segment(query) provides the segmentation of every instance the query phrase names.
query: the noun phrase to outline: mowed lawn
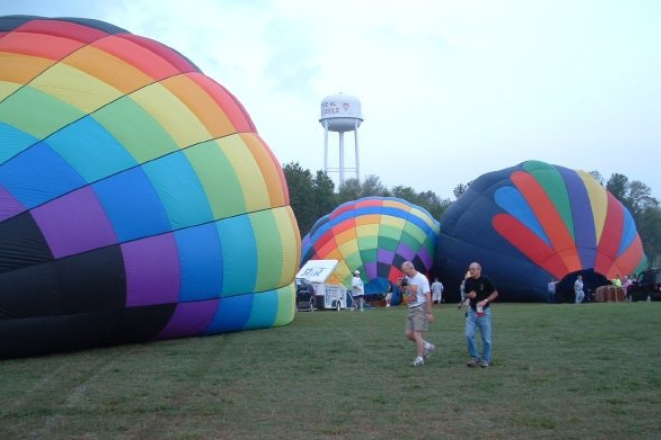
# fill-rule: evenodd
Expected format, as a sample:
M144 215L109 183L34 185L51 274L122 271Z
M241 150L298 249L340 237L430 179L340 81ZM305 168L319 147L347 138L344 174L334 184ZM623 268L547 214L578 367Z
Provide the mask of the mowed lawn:
M409 367L414 355L413 345L403 338L405 308L376 309L365 312L333 311L298 313L293 324L281 328L85 351L38 358L0 361L0 439L389 439L491 439L514 440L547 439L661 439L661 302L571 305L494 304L494 363L489 369L467 369L463 312L452 305L435 306L436 322L429 328L428 339L437 344L437 351L424 367Z

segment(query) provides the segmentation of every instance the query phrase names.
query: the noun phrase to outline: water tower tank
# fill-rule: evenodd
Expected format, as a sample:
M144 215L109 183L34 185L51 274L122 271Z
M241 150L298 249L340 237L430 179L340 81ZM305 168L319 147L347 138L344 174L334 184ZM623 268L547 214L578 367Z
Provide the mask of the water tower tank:
M339 93L334 95L327 96L321 103L321 114L319 122L330 131L343 133L342 132L352 131L359 127L363 120L360 101L355 97Z

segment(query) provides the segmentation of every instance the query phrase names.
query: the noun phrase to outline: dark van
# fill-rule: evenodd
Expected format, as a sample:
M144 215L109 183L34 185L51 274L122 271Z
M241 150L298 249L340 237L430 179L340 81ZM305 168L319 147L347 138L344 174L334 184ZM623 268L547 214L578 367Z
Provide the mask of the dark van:
M661 268L654 268L652 269L648 269L640 273L629 289L629 294L632 301L645 301L649 296L652 301L661 301Z

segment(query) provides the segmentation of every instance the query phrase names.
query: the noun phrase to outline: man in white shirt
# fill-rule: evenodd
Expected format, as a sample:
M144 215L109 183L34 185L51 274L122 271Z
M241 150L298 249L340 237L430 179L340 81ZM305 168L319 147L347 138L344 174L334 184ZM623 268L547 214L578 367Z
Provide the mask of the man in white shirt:
M583 278L581 274L579 274L574 284L575 298L575 303L578 304L582 303L585 296L584 291L583 292L584 287Z
M433 283L431 285L432 299L432 303L436 303L437 301L439 305L440 305L442 301L442 295L444 287L442 283L440 282L438 278L435 278Z
M357 301L361 312L365 311L363 308L364 298L364 285L362 280L360 277L360 273L359 269L354 271L354 276L352 280L352 296L354 300L354 309Z
M425 276L417 271L414 266L409 260L402 264L401 268L406 276L402 278L398 281L398 285L406 296L408 303L408 311L405 334L406 338L410 340L416 344L416 352L417 356L411 365L416 367L424 365L425 360L435 349L434 345L424 340L422 333L427 331L427 325L434 321L432 313L432 305L429 282Z

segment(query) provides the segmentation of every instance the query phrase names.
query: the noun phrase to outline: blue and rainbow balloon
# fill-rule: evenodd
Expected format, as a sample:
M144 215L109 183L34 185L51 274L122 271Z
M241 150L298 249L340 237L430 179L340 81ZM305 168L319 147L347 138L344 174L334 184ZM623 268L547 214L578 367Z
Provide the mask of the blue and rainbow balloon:
M101 21L83 19L0 16L0 341L0 357L21 356L118 343L228 332L286 324L293 319L293 280L299 263L300 239L281 168L237 99L174 49Z
M435 261L444 280L455 280L459 284L470 262L477 261L482 264L484 273L491 276L498 286L503 299L518 301L544 301L547 297L547 285L550 278L561 280L569 275L584 271L592 271L608 279L637 272L644 267L646 260L633 218L627 209L589 174L537 161L528 161L514 167L485 174L474 181L469 188L444 214L441 221L442 229Z

